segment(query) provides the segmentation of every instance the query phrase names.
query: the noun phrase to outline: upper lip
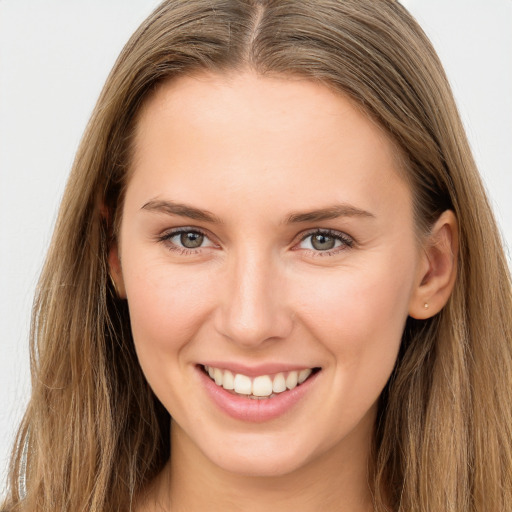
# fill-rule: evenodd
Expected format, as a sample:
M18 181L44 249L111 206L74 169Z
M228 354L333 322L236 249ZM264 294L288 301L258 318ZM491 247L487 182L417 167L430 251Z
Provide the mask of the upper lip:
M235 374L241 374L250 377L256 377L262 375L269 375L300 370L317 368L319 367L314 365L283 363L273 362L249 365L244 363L221 361L205 361L200 363L201 366L207 366L230 371Z

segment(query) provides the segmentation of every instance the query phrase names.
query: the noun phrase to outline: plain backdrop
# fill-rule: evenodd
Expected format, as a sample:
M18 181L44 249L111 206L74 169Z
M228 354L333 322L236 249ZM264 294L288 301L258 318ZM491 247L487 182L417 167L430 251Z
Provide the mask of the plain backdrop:
M5 479L6 465L16 426L20 420L28 400L30 385L28 346L29 319L34 288L51 235L58 205L71 164L82 133L104 81L116 57L129 36L159 2L153 0L0 0L0 355L0 489ZM474 152L508 247L512 246L512 49L512 0L410 0L403 2L416 17L432 40L447 70Z

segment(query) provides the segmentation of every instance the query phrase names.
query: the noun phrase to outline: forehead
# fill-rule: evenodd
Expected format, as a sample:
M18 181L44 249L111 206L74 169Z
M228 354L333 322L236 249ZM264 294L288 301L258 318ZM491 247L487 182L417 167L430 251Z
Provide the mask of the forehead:
M220 194L228 194L231 203L237 197L245 207L274 195L284 204L291 197L303 203L301 207L316 207L318 201L344 202L357 200L364 209L379 207L379 195L391 202L398 186L409 199L408 188L402 178L396 147L380 127L343 95L312 81L286 77L262 77L250 72L229 75L203 74L183 77L162 84L143 106L136 125L132 181L149 197L190 195L192 185L196 199L211 204L213 190Z
M221 136L220 129L233 128L238 136L245 135L254 138L264 132L277 136L283 134L282 128L289 128L287 135L299 134L305 120L309 126L310 136L321 127L321 135L325 137L325 131L332 128L333 134L348 136L352 133L358 136L370 136L387 146L396 157L399 150L390 137L360 106L344 94L318 82L294 76L262 76L250 71L221 74L205 72L200 72L164 82L146 99L139 113L136 125L136 139L138 143L149 123L168 123L174 120L176 124L186 122L181 127L192 127L207 130L210 126L217 127L216 133ZM354 125L340 134L341 124L337 122L342 118ZM240 133L238 128L244 120L252 127L249 132ZM233 120L238 124L235 130Z

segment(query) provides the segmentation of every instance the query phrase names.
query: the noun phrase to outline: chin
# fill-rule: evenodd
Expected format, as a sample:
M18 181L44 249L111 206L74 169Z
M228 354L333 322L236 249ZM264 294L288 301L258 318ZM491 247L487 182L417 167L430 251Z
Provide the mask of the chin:
M249 446L238 441L231 443L230 449L211 453L209 449L203 452L212 463L225 471L243 476L254 477L275 477L284 476L294 472L307 465L311 457L307 457L304 449L289 442L281 440L274 440L270 442L261 439L256 441L251 441Z
M241 476L254 477L281 477L292 473L303 467L305 461L292 460L279 458L270 459L261 457L257 458L253 456L250 458L242 458L240 457L226 458L218 462L218 466L228 472L237 474Z

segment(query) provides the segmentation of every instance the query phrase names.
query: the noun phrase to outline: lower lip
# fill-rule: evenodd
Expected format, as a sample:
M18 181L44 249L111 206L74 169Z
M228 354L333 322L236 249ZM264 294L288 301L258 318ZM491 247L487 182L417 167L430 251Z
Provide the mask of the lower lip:
M313 374L304 382L293 389L277 394L273 398L253 399L247 398L232 393L219 386L205 373L201 367L196 367L203 385L207 393L214 403L226 414L235 419L247 422L260 423L275 419L285 414L293 408L310 390L320 372Z

